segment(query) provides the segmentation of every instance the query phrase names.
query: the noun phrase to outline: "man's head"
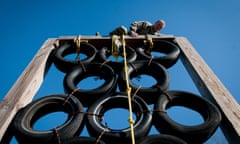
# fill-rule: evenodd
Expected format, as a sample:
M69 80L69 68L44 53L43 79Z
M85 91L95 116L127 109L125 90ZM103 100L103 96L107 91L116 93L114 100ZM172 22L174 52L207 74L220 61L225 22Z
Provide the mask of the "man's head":
M158 22L157 20L153 26L153 31L156 32L162 29L166 26L166 24L164 20L158 20Z

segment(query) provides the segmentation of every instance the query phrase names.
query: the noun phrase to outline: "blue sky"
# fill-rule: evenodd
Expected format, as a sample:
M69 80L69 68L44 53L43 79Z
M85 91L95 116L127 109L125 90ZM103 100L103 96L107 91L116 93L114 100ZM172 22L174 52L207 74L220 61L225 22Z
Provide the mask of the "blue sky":
M200 1L180 0L174 0L170 1L158 0L147 1L143 0L132 1L126 0L115 0L117 1L103 0L99 1L95 0L81 1L75 0L63 1L65 0L51 1L11 0L5 1L1 0L0 3L0 45L1 51L0 55L1 59L0 63L1 67L0 97L1 101L5 95L17 79L46 39L52 37L75 35L93 35L98 32L103 35L107 35L111 30L120 25L128 26L132 22L138 20L147 20L153 23L159 18L164 19L167 23L166 28L161 32L165 34L172 34L175 36L185 36L192 44L230 92L234 96L238 103L240 103L239 88L240 77L238 75L240 72L238 66L240 51L240 39L239 35L240 31L240 2L237 0L204 0ZM174 67L169 70L171 78L170 89L176 89L185 90L198 93L192 82L180 62ZM63 80L58 78L63 76L52 67L45 80L42 87L34 99L52 93L59 93L63 92L61 85ZM218 139L225 144L224 138L220 132L207 143L214 143L214 139ZM60 77L55 76L58 72Z

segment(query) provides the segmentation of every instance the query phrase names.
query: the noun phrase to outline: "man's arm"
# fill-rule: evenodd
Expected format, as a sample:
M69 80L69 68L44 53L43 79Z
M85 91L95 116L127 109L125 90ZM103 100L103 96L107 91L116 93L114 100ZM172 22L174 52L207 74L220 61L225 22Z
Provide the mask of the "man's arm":
M148 26L151 26L151 23L147 21L137 21L132 23L131 22L130 29L130 35L135 36L137 36L139 31L143 31L147 29Z

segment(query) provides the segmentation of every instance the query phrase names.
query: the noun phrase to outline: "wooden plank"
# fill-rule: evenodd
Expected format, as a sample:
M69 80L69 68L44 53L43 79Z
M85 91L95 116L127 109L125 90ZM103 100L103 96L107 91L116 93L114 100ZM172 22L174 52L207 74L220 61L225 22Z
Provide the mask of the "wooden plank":
M93 45L98 49L102 48L103 47L111 47L112 41L111 37L107 36L106 37L98 36L80 36L81 40L83 41L87 41ZM144 40L146 40L146 36L144 34L143 36L133 37L129 36L125 36L125 40L127 45L132 47L136 47L144 45ZM163 39L169 40L173 40L174 38L174 36L173 35L169 35L163 34L159 36L151 35L153 41ZM62 36L58 38L60 45L64 42L71 41L72 41L78 36Z
M1 141L4 134L9 125L17 111L21 108L30 103L40 87L43 81L45 74L48 71L47 66L47 61L50 53L54 47L53 44L55 43L56 39L49 39L45 41L45 42L37 53L29 64L15 83L6 95L3 100L0 104L0 141Z
M98 40L111 39L111 37L109 36L90 36L92 35L88 36L84 35L83 36L79 35L80 36L82 40ZM174 35L168 34L162 34L158 36L156 35L151 35L151 37L155 39L159 39L162 38L160 39L169 38L174 38ZM141 39L145 39L146 37L145 35L141 35L137 37L134 37L126 35L125 38L125 39L134 40ZM76 38L78 36L59 36L58 40L72 40Z
M222 113L223 119L221 125L222 130L224 134L228 140L229 143L234 144L239 144L240 142L240 109L239 105L230 93L202 58L187 39L183 37L177 37L175 40L180 47L182 52L181 56L181 60L201 94L203 96L207 98L218 106Z

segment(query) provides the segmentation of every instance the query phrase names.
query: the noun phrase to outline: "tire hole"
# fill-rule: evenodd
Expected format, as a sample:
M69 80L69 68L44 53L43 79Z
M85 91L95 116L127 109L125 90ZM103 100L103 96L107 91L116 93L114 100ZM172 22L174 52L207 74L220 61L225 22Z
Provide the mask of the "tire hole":
M77 53L73 53L75 54L69 54L63 57L67 60L69 60L73 61L77 60L77 56L78 57ZM83 60L87 58L87 55L85 54L81 53L79 54L80 60Z
M157 82L152 76L145 74L141 74L143 75L139 75L136 77L131 78L131 81L136 85L138 85L142 87L150 87L158 83Z
M103 124L103 126L106 121L107 125L110 129L117 130L125 129L130 127L130 125L128 121L129 117L129 111L127 109L121 108L115 108L111 109L105 112L104 117ZM135 122L136 118L136 117L134 113L133 114L133 119Z
M104 84L105 80L100 78L101 77L95 76L92 76L88 77L80 81L77 85L77 87L84 89L88 89L88 90L97 88Z
M119 55L116 59L114 56L110 55L108 58L108 60L110 60L114 62L123 62L123 59L125 59L121 56Z
M197 112L193 110L186 107L180 106L174 106L167 109L167 112L170 118L176 122L183 125L187 126L191 126L198 125L204 123L204 120L202 116Z
M66 113L62 112L52 112L54 113L50 113L43 116L34 123L33 128L34 129L40 131L52 130L52 129L61 125L65 123L66 120L67 122L67 119L68 115ZM57 119L55 118L58 117Z
M159 52L153 51L149 54L151 54L151 56L156 57L162 57L167 56L167 54Z

